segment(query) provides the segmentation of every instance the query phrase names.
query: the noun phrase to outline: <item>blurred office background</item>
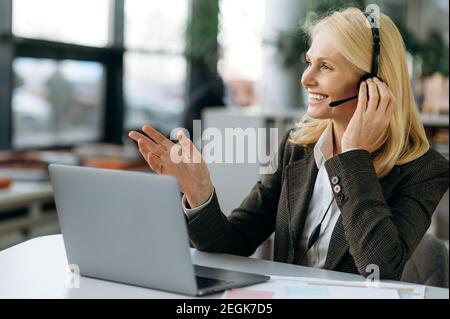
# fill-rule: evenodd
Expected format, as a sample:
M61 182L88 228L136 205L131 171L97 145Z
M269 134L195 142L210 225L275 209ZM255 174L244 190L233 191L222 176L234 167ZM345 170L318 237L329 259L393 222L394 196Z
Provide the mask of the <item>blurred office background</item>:
M305 94L298 81L305 66L301 59L307 47L299 27L314 13L321 14L333 8L352 5L362 8L374 2L397 23L405 39L411 78L423 122L432 146L448 157L448 100L449 88L448 65L449 27L447 0L382 0L376 1L284 0L177 0L156 1L124 0L0 0L0 250L37 236L60 233L47 171L47 163L63 163L116 169L149 170L140 158L134 144L127 137L128 131L149 123L167 135L176 127L187 127L192 134L192 119L203 119L202 128L249 127L279 128L279 138L305 113ZM212 164L211 173L223 210L227 213L239 204L259 177L258 164ZM437 208L430 231L448 243L449 210L447 193ZM270 259L270 241L259 255Z

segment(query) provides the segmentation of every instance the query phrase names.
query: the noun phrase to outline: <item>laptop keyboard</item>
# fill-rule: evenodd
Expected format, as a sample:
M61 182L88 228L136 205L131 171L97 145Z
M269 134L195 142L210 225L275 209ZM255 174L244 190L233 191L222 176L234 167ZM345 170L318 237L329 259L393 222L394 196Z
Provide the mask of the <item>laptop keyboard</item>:
M196 278L197 284L199 289L203 289L220 285L226 284L230 284L233 282L229 281L224 281L216 279L206 277L196 276Z

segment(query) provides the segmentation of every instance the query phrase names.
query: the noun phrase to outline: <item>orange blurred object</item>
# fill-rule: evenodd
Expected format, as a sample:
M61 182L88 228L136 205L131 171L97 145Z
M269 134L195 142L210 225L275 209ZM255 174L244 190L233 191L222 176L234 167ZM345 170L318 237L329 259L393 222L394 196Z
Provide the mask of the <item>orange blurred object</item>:
M12 182L10 179L6 178L0 177L0 189L5 189L10 187Z

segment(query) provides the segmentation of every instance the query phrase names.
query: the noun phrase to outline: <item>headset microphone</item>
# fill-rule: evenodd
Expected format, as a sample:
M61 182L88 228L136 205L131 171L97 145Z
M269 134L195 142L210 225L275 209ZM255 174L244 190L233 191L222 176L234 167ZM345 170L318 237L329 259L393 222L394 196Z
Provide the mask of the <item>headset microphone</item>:
M332 107L336 107L342 104L352 100L358 98L358 95L357 95L353 97L352 97L342 100L335 101L330 103L329 106Z
M358 98L358 95L345 99L332 102L328 105L331 107L336 107L347 102ZM361 78L358 83L358 88L360 85L360 84L370 78L374 77L372 73L368 73L361 77Z

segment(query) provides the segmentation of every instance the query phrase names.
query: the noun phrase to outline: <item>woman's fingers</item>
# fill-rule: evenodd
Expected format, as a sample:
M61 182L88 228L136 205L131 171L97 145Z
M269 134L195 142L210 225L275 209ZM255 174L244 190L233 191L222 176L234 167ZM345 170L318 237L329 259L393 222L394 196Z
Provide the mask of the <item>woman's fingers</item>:
M380 113L385 114L386 112L387 107L388 107L391 95L386 84L380 81L379 79L375 78L374 81L377 86L379 94L379 104L377 109Z
M142 153L146 154L146 155L150 153L155 153L152 150L146 143L143 139L139 139L138 142L138 147L141 152ZM157 156L159 157L162 156L158 154ZM146 159L146 156L143 157Z
M146 161L152 170L154 170L154 169L148 159L151 154L151 152L148 152L148 150L144 148L140 147L139 146L139 151L142 156Z
M179 139L179 143L182 148L183 152L184 159L188 162L191 163L201 163L202 161L201 153L198 151L192 141L188 138L186 136L183 131L179 131L181 132L178 132L177 137Z
M363 115L366 111L367 107L367 85L366 81L363 81L360 85L359 93L358 97L358 101L357 110L359 110Z
M191 141L187 138L183 131L179 131L177 134L177 137L179 141L179 143L182 149L183 160L188 162L192 159L193 153L193 145Z
M390 96L389 103L386 109L386 116L388 120L391 120L392 117L396 107L397 107L397 101L391 90L387 86Z
M150 166L155 172L159 174L163 174L163 167L161 159L153 154L149 153L146 159Z
M386 127L388 126L392 116L393 109L395 106L392 93L387 85L383 82L376 78L374 81L377 85L380 96L378 108L375 115L378 124Z
M377 86L373 80L372 79L368 79L367 81L368 85L369 97L367 111L367 113L372 114L374 114L377 109L377 108L379 101L379 95L378 91Z
M386 113L390 113L389 114L388 118L390 119L395 110L395 109L397 106L397 101L395 97L390 88L386 85L387 91L388 89L389 97L389 102L388 106L386 110Z
M140 138L149 138L143 134L136 131L131 131L128 135L129 137L137 142Z
M172 142L156 130L152 127L148 125L146 125L143 127L143 131L152 139L158 144L164 147L166 151L167 150L171 150L170 149L173 144Z
M129 133L129 137L136 141L138 144L140 148L144 147L150 152L151 152L160 157L164 150L161 146L157 144L149 138L139 132L133 131Z

